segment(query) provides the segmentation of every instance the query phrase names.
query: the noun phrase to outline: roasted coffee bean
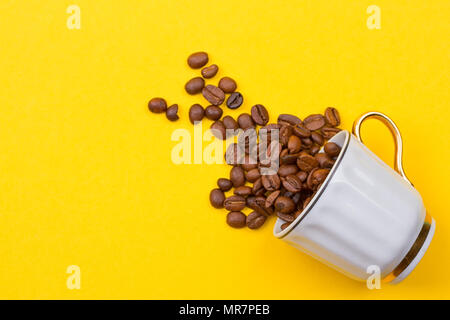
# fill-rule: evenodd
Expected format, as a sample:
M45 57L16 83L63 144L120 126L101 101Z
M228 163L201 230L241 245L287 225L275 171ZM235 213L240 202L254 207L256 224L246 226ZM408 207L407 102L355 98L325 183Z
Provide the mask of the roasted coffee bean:
M321 132L325 139L327 140L331 139L334 135L341 131L341 129L329 127L325 127L321 129Z
M244 170L240 167L233 167L230 172L230 179L232 182L234 187L236 188L241 186L245 184L246 178L245 180L245 175Z
M312 132L311 135L311 140L318 145L321 146L324 144L324 139L322 135L316 132Z
M321 129L325 124L325 117L320 114L313 114L304 119L303 124L308 130L313 131Z
M165 100L162 98L154 98L149 101L148 106L149 110L154 113L161 113L166 112L167 108L167 104Z
M264 188L268 191L274 191L280 188L280 186L281 182L279 176L276 174L272 174L274 175L263 175L262 177L262 181Z
M279 196L281 192L282 191L278 190L273 192L266 198L265 207L267 208L271 207Z
M247 217L242 212L238 211L232 211L228 213L227 216L226 220L228 225L234 228L242 228L246 226L246 221Z
M189 112L189 116L190 122L194 124L194 122L199 121L201 121L203 118L205 113L204 109L201 105L197 104L195 104L191 106Z
M339 155L341 149L337 144L332 142L329 142L325 144L324 149L325 153L329 155L329 156L333 158Z
M294 211L295 209L295 204L293 200L291 198L283 196L279 196L276 200L274 204L274 205L276 212L283 213L290 213Z
M219 107L213 105L209 105L205 110L205 117L209 119L215 121L220 119L223 113L223 110Z
M235 91L237 87L237 85L235 81L232 78L228 77L224 77L222 78L221 78L218 84L219 88L224 92L227 93L231 93Z
M225 196L222 190L215 188L217 189L213 189L210 193L210 202L213 207L218 208L222 208L225 198Z
M234 190L234 194L237 195L241 196L246 197L252 194L252 188L248 186L240 186Z
M294 219L295 219L302 214L302 210L300 210L296 211L293 215L294 215ZM303 207L302 203L301 205L301 209Z
M298 167L294 164L284 164L279 167L278 174L281 177L285 177L289 175L296 174L298 171Z
M219 178L217 182L218 187L223 191L228 191L232 188L232 184L231 180L224 178Z
M241 128L244 130L248 129L253 128L255 127L254 123L251 117L248 113L244 113L240 115L239 115L237 119L237 122L240 128Z
M213 85L208 85L203 88L202 93L205 99L213 105L217 105L216 106L220 105L224 102L225 96L224 92L219 88Z
M260 178L261 176L261 175L258 168L255 168L245 173L246 180L250 182L254 182Z
M189 66L192 68L196 69L200 68L204 66L208 63L209 57L208 59L208 54L205 52L198 52L194 53L189 56L187 61Z
M325 153L317 153L314 157L318 162L320 167L323 168L332 168L333 164L334 166L334 161Z
M301 138L302 144L305 147L303 148L308 148L312 147L313 143L313 141L309 138L303 138L302 140Z
M340 124L340 116L338 110L332 107L328 107L325 111L325 117L327 124L333 127L339 126Z
M241 93L237 92L233 92L227 99L226 104L229 109L236 109L240 107L242 105L243 101L243 97Z
M307 179L308 175L309 174L303 171L300 171L296 173L296 176L303 182L305 182Z
M299 177L298 177L295 175L288 175L282 182L283 187L287 190L291 192L300 192L302 188L302 182Z
M244 158L244 150L241 149L238 144L234 143L231 143L227 148L225 155L225 159L227 164L232 165L234 166L242 163Z
M286 146L288 143L289 139L292 135L293 131L292 127L288 125L284 125L286 126L282 126L279 133L279 137L281 145Z
M226 140L226 129L222 121L220 120L218 120L213 123L212 122L211 128L210 126L211 131L216 138L224 140L225 138Z
M312 170L308 177L307 182L308 185L310 189L314 189L323 182L326 178L330 171L329 169L317 169L313 171Z
M291 223L290 222L287 222L283 223L280 227L280 228L282 231L288 227Z
M254 211L250 213L247 218L247 227L250 229L257 229L261 227L265 222L267 217L255 211Z
M253 184L252 189L252 193L255 195L261 195L266 192L265 191L264 187L263 187L261 178L258 178Z
M301 125L302 121L297 117L293 115L289 114L280 114L278 117L277 123L283 125L288 124L293 126L297 125Z
M297 161L297 165L302 171L309 172L318 167L319 165L318 161L312 156L306 153L302 153L298 158Z
M320 147L316 144L315 144L311 146L309 150L309 152L311 155L315 155L320 151Z
M279 212L276 212L276 215L281 219L284 221L291 223L292 222L295 220L295 216L291 214Z
M169 107L168 107L166 111L166 115L167 119L171 121L175 121L179 119L178 112L178 105L176 104L174 104Z
M268 123L269 119L269 115L267 110L263 105L259 104L255 105L251 108L251 116L253 120L257 125L264 126Z
M237 130L239 128L238 124L235 119L230 116L225 116L222 120L226 128L226 129L230 129Z
M214 77L217 73L219 68L218 67L216 64L213 64L207 67L204 67L201 71L202 76L206 79L209 79Z
M293 134L301 138L309 138L311 134L311 131L306 128L305 127L301 125L298 125L293 127Z
M302 144L300 138L294 135L291 135L289 138L287 146L289 151L289 153L297 153L300 151Z
M192 94L190 95L196 94L201 92L205 85L205 82L203 78L199 77L195 77L188 81L185 85L185 89L187 93Z
M258 196L254 197L248 197L247 200L247 206L257 212L263 215L268 216L272 214L273 210L270 208L266 208L265 206L266 198L262 196Z
M280 163L281 165L290 164L295 164L299 155L301 155L298 153L294 154L290 154L288 153L288 149L284 149L280 154Z
M223 205L228 211L240 211L245 208L246 202L245 198L241 196L235 195L228 197L224 200Z
M250 155L245 155L243 160L244 160L241 166L245 171L249 171L258 167L258 163L254 158L249 156Z

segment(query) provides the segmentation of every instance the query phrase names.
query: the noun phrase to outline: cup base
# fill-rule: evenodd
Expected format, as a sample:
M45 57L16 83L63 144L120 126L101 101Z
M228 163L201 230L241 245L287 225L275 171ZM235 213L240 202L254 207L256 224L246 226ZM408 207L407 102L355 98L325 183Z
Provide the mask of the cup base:
M399 283L405 279L414 269L420 261L424 255L428 248L431 242L435 232L436 225L435 220L431 217L431 223L425 221L424 226L428 223L429 225L428 233L427 233L422 245L413 259L401 273L388 280L384 279L391 284L395 284ZM418 240L421 237L419 236Z

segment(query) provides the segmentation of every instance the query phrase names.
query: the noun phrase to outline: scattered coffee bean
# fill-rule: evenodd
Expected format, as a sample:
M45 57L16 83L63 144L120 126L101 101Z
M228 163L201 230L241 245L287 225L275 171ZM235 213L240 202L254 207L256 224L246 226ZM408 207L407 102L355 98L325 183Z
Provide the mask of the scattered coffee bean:
M309 150L309 152L311 155L315 155L320 151L320 147L316 144L315 144L311 146Z
M288 140L287 146L288 146L289 153L298 153L301 149L302 143L299 137L295 136L296 135L291 135Z
M301 138L309 138L311 134L311 131L307 129L303 126L302 125L298 125L293 127L293 133L297 136Z
M202 106L198 104L193 104L195 105L192 105L189 111L189 116L190 122L194 124L194 122L200 121L203 119L205 112Z
M324 139L322 135L316 132L312 132L311 135L311 140L319 146L322 146L324 142Z
M264 188L268 191L274 191L280 188L281 181L277 173L272 175L263 175L262 177L262 181Z
M311 172L308 177L307 182L309 188L314 190L317 187L325 180L327 176L330 171L329 169L320 169L316 168L315 170L311 171Z
M225 198L225 196L222 190L218 189L213 189L210 194L210 201L211 205L215 208L222 208Z
M214 136L219 139L224 140L226 139L226 129L222 121L220 120L218 120L213 123L212 124L210 128Z
M251 197L247 198L247 206L257 212L263 215L268 216L272 214L273 210L270 208L266 208L265 206L266 198L263 196L258 196L254 197Z
M303 124L308 130L313 131L321 129L324 125L325 127L325 117L320 114L313 114L304 119Z
M276 200L274 204L274 205L276 212L285 213L289 213L293 212L295 208L295 204L291 198L284 196L279 196Z
M259 104L255 105L251 108L251 116L253 120L257 125L264 126L268 123L269 119L269 115L267 110L263 105Z
M304 153L300 155L297 160L297 165L302 171L309 172L318 167L319 165L318 161L312 156L306 153Z
M234 187L236 188L241 186L244 185L246 180L244 170L240 167L236 167L238 166L234 167L233 167L230 172L230 180L231 180Z
M213 64L207 67L204 67L201 71L203 78L208 79L213 78L217 73L219 68L218 67L216 64Z
M258 180L261 176L258 168L255 168L245 173L246 180L250 182L254 182Z
M246 221L247 225L248 228L253 229L257 229L261 227L265 222L267 218L263 215L255 211L252 211L248 216Z
M205 52L198 52L194 53L189 56L187 61L189 66L194 69L196 69L200 68L204 66L208 63L209 57L208 59L208 54Z
M341 130L337 128L325 127L321 129L321 132L325 139L329 140L330 139L336 134L341 131Z
M227 99L226 104L229 109L236 109L240 107L242 105L243 101L243 97L241 93L237 92L233 92Z
M298 177L295 175L288 175L283 181L282 179L282 184L285 189L291 192L292 192L296 193L301 191L302 189L302 182L299 177Z
M329 142L325 144L324 149L325 153L329 155L329 156L333 158L339 155L341 149L337 144L332 142Z
M166 115L167 119L171 121L175 121L179 119L178 112L178 105L176 104L174 104L169 107L168 107L166 111Z
M213 105L217 105L216 106L220 105L224 102L225 96L224 92L219 88L213 85L208 85L203 88L202 93L205 99Z
M220 119L223 113L223 110L219 107L213 105L209 105L205 110L205 117L209 119L215 121Z
M234 193L236 195L237 195L241 196L246 197L252 194L252 188L248 186L242 186L235 188Z
M154 98L149 101L148 106L149 110L154 113L162 113L166 112L167 108L167 104L165 100L162 98Z
M219 88L223 90L223 92L227 93L231 93L235 91L237 89L237 85L235 81L232 78L228 77L225 77L221 78L218 84Z
M333 160L325 153L318 153L314 156L317 161L318 161L320 168L332 168L332 167L334 164L334 160Z
M246 221L247 217L242 212L238 211L232 211L227 214L227 224L232 227L235 228L242 228L246 226Z
M288 124L289 125L295 126L296 125L301 125L302 123L301 119L293 115L289 114L280 114L278 118L278 124L284 125Z
M203 78L199 77L195 77L188 81L185 85L185 89L187 93L191 94L191 95L200 93L204 87L205 86L205 82Z
M246 204L246 201L244 197L236 195L234 195L229 197L224 200L223 205L228 211L240 211L244 209Z
M259 178L253 183L252 192L253 194L257 196L259 196L265 193L265 190L262 184L262 180L263 179Z
M308 173L307 173L303 171L300 171L296 173L296 176L303 182L305 182L308 176Z
M295 174L297 173L299 169L298 168L295 164L283 164L279 167L278 174L281 177L285 177L289 175Z
M219 178L217 182L217 184L220 189L221 190L225 192L225 191L229 191L232 187L233 186L231 180L224 178Z
M290 223L294 221L295 220L295 216L292 214L287 213L277 212L277 217L278 217L283 220Z
M273 192L266 198L265 207L267 208L271 207L279 196L281 192L280 190L277 190Z
M339 126L340 124L340 116L338 110L332 107L328 107L325 111L325 117L327 124L328 124L333 127Z
M240 127L239 126L235 119L230 116L225 116L222 120L227 130L228 129L236 130Z
M237 119L237 122L240 128L244 130L248 129L253 128L255 127L254 123L250 115L246 113L242 113L244 114L239 115Z

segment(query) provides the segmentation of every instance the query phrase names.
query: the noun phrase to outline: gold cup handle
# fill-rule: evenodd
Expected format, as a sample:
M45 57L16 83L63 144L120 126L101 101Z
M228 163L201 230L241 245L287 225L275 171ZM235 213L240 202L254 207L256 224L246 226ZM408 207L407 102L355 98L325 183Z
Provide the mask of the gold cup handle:
M389 129L394 139L395 143L395 152L394 167L395 171L401 175L403 179L411 185L412 184L405 174L402 163L402 159L403 145L401 135L399 130L395 123L387 116L385 114L378 112L368 112L363 114L358 118L354 122L352 131L359 141L363 143L361 136L361 126L365 120L373 118L379 120L385 124Z

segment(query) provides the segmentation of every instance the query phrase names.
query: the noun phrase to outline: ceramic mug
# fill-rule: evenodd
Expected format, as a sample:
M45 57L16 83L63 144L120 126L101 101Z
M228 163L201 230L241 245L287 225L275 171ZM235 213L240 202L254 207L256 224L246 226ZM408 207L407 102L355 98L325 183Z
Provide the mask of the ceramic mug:
M377 112L370 112L363 115L356 120L353 127L353 135L347 131L342 131L335 135L330 141L339 145L342 149L327 178L299 217L282 231L283 220L278 219L274 228L274 235L297 248L354 279L365 281L369 276L367 267L378 265L382 281L394 283L401 281L413 270L423 256L430 243L435 231L435 220L427 214L420 195L407 178L402 167L402 141L400 133L394 122L385 115ZM360 132L362 123L369 118L378 119L388 126L396 143L396 151L395 172L362 143Z

